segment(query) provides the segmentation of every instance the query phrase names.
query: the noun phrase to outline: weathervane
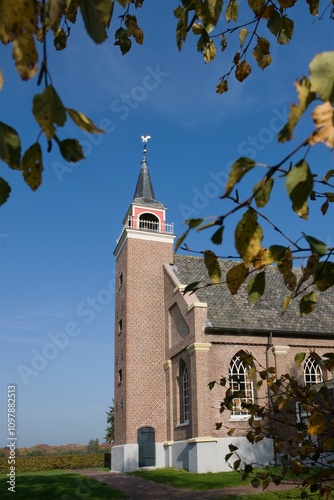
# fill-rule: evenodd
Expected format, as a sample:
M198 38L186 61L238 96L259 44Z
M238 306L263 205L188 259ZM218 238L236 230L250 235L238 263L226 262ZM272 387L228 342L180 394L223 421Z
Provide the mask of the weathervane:
M143 153L144 157L144 159L147 151L147 143L150 138L151 140L151 136L147 135L148 136L141 136L142 141L144 144Z

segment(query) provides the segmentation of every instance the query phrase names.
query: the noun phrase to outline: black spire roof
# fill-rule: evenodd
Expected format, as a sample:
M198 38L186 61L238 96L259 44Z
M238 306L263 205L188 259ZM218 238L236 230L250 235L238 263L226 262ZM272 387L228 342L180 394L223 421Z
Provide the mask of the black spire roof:
M160 202L156 200L146 160L146 158L144 157L141 164L141 168L138 179L135 191L134 198L132 203L143 206L148 206L154 208L160 208L165 209L166 207Z

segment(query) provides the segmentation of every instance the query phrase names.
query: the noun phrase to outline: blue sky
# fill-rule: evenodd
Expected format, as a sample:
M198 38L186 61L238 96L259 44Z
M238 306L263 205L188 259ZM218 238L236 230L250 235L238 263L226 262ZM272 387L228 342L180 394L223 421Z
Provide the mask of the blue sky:
M263 31L272 43L273 64L262 72L253 61L253 74L242 84L231 78L229 94L216 95L215 88L220 76L229 69L232 55L219 54L215 61L207 66L196 50L194 38L190 37L180 54L175 46L175 24L171 7L147 1L137 17L145 33L144 46L134 46L131 52L122 57L118 48L113 46L113 32L105 44L97 46L86 36L80 20L72 30L67 50L55 54L49 40L49 66L53 83L65 106L84 112L98 125L108 130L103 136L88 136L69 123L59 134L60 138L77 137L82 143L87 159L78 165L65 163L54 146L50 154L44 153L45 170L42 185L34 194L18 173L1 164L1 175L9 181L13 189L10 199L0 210L1 297L0 341L0 447L6 444L6 397L8 384L17 383L18 400L17 419L18 445L85 443L97 436L102 443L106 425L106 412L113 398L114 262L113 251L122 227L122 220L132 200L142 157L141 135L151 135L147 156L156 197L168 207L168 222L174 222L177 236L183 232L182 222L185 218L218 215L227 211L228 204L219 199L231 162L240 156L252 156L260 163L272 164L282 157L311 131L311 121L298 128L294 144L276 145L275 135L286 119L290 103L297 99L293 81L308 73L309 62L319 51L330 50L331 26L330 21L314 22L307 14L307 5L300 8L301 23L296 21L295 36L290 46L278 46L273 37ZM19 130L24 150L37 139L38 129L31 115L31 98L38 91L36 80L21 82L13 66L9 47L1 47L1 62L6 84L0 94L1 120ZM334 236L330 215L323 219L318 206L314 206L308 223L301 221L291 212L289 199L275 194L268 208L269 217L293 237L303 231L334 245ZM333 157L325 148L319 147L309 158L310 165L328 170L334 168ZM242 215L238 214L226 230L223 247L213 249L221 255L236 255L233 246L233 226ZM199 250L209 247L209 231L189 237L188 245ZM249 189L257 180L254 172L246 185ZM264 243L274 242L270 231ZM283 243L276 234L275 243Z

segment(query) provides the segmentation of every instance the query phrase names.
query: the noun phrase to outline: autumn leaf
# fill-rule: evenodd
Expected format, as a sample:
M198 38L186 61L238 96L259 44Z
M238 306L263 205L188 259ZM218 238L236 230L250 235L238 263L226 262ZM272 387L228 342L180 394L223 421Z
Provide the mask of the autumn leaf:
M324 52L320 54L316 55L310 64L310 74L311 90L317 94L324 101L330 101L332 104L334 101L334 51L329 52Z
M239 182L246 173L252 169L255 165L255 160L245 157L241 157L234 162L230 170L229 175L226 186L225 192L223 196L224 197L228 196L232 190L235 184Z
M261 248L261 242L263 238L263 231L257 220L257 214L253 210L249 209L243 216L239 222L235 230L235 246L245 265L249 265L257 255Z
M9 197L11 190L11 188L7 181L1 177L0 178L0 206L4 204L7 200Z
M248 267L244 263L240 263L233 267L234 268L229 269L226 275L226 283L228 288L232 295L235 295L238 291L240 287L244 282L247 278L249 271Z
M240 82L244 81L250 74L251 72L251 66L245 60L241 62L238 62L235 73L236 79Z
M211 250L206 250L204 253L204 261L206 268L207 268L210 279L215 283L220 283L221 279L221 272L218 259L214 252L210 251Z
M299 216L303 217L305 208L305 204L313 188L313 176L311 172L307 162L305 160L301 160L291 169L286 177L285 183L286 189L292 203L292 208Z
M309 144L313 145L317 143L325 143L329 148L334 148L334 109L331 103L327 101L327 102L317 106L313 111L312 118L314 122L317 129L311 136L309 139Z
M22 173L25 180L29 187L34 191L41 185L42 181L43 164L42 157L42 150L40 144L37 142L30 146L24 154L22 158Z

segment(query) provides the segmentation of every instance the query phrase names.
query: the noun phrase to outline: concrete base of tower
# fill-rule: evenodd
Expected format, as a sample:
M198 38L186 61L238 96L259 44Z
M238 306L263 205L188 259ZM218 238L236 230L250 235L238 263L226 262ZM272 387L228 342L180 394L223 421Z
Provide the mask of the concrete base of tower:
M194 473L200 473L230 471L233 464L237 458L234 454L227 463L224 458L230 451L229 445L235 445L238 449L238 455L248 463L256 463L265 465L274 463L274 451L272 439L266 438L256 444L252 445L245 437L233 438L221 438L201 437L187 440L174 442L156 443L155 448L155 462L149 468L163 468L172 467L176 469L185 469ZM111 470L119 472L129 472L146 468L147 470L147 466L141 467L139 463L139 449L137 444L127 444L113 447L111 453Z
M139 448L138 444L129 444L113 446L111 450L111 470L117 472L129 472L142 469L152 468L164 468L172 465L165 465L168 464L168 457L166 457L166 451L164 445L161 443L155 443L155 456L154 465L146 466L141 466L139 462Z

